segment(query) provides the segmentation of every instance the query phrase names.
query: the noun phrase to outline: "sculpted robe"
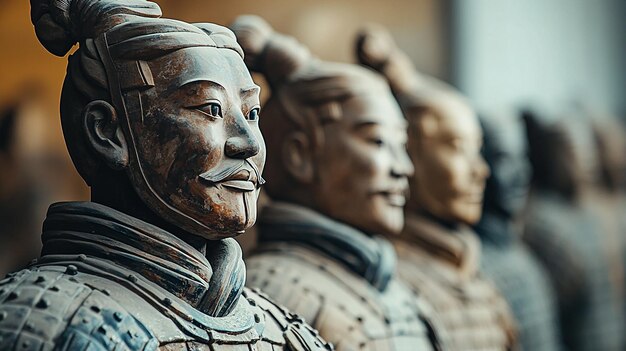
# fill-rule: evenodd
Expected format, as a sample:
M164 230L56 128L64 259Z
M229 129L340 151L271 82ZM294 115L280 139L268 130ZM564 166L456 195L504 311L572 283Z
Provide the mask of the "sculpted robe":
M484 212L482 220L476 228L482 242L481 271L492 280L509 304L517 322L519 341L522 350L549 351L562 349L561 338L558 321L558 309L556 295L546 271L534 254L521 239L521 236L509 221Z
M398 255L398 270L401 278L430 303L444 327L449 340L450 350L504 350L513 349L516 344L516 332L513 318L506 302L492 283L486 280L479 271L480 255L480 242L476 235L469 228L461 227L457 229L447 228L425 217L410 215L406 217L405 229L400 237L393 242Z
M566 347L571 350L624 350L624 315L622 304L622 297L612 278L611 259L605 248L606 243L596 218L591 211L582 205L574 205L554 193L536 190L529 200L524 238L548 271L558 296L561 331Z

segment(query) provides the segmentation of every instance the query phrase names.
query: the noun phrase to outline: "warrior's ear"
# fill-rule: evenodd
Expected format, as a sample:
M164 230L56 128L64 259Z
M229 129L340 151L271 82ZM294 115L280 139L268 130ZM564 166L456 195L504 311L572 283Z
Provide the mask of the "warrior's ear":
M89 144L104 161L112 169L119 170L127 168L129 160L129 153L127 145L115 108L107 102L102 100L97 100L88 104L83 111L84 130Z
M314 178L314 164L313 149L308 137L302 132L298 131L292 133L284 140L282 150L282 159L284 167L288 174L301 184L310 184Z

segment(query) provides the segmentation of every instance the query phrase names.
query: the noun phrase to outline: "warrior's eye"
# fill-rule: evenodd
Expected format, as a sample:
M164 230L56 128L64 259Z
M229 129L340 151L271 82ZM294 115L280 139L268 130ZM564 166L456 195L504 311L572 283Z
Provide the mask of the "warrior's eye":
M378 138L374 137L375 138L370 138L368 141L373 144L379 147L382 147L385 143L383 139L382 138Z
M251 121L255 121L258 120L260 111L260 108L253 108L248 114L247 119Z
M218 103L212 102L194 107L197 110L209 116L216 118L221 118L223 117L221 107Z

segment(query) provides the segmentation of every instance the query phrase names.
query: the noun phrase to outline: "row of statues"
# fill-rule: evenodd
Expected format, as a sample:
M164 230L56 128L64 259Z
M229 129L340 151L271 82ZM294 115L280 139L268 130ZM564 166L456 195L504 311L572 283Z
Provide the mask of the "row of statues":
M468 101L451 86L419 73L383 27L367 27L356 40L357 64L324 62L291 37L276 32L261 17L240 16L228 28L208 23L194 24L163 18L157 4L143 0L31 0L31 16L39 41L54 55L63 56L78 42L69 59L61 100L61 120L67 147L76 168L91 189L92 201L51 204L43 226L41 257L0 282L0 350L190 350L594 350L622 350L624 343L623 271L620 229L596 232L593 212L587 211L585 186L594 175L588 129L583 120L562 120L548 125L529 110L523 116L478 116ZM259 243L244 260L240 246L233 238L256 224ZM260 90L249 72L261 73L272 90L268 100L261 107ZM531 167L543 177L526 207L531 178ZM257 200L262 186L271 200L257 215ZM527 222L523 236L518 222Z

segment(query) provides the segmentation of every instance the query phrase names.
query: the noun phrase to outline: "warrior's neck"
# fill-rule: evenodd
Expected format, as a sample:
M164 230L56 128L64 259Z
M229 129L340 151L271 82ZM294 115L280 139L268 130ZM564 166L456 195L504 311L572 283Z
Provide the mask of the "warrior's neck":
M146 206L144 202L140 199L135 190L125 176L120 175L118 176L108 177L108 179L94 182L91 188L91 201L107 206L158 227L176 236L195 248L203 254L206 253L207 240L187 232L175 226L164 220Z
M496 231L501 235L505 234L508 235L512 234L513 228L513 221L512 219L497 212L486 209L483 212L481 219L475 226L475 229L481 234L490 234L490 232Z
M440 217L433 214L425 209L421 208L415 213L428 219L449 230L454 231L458 230L461 225L459 222L451 220L444 219Z

